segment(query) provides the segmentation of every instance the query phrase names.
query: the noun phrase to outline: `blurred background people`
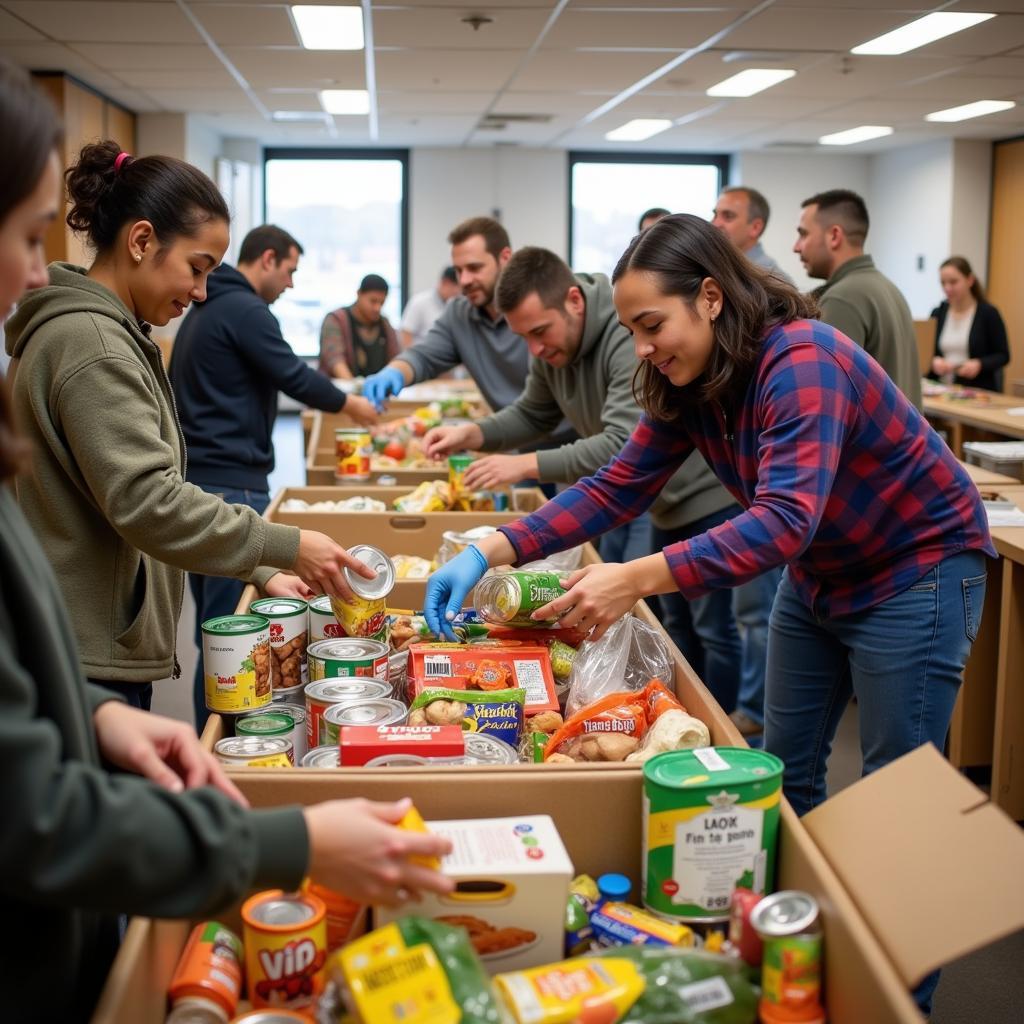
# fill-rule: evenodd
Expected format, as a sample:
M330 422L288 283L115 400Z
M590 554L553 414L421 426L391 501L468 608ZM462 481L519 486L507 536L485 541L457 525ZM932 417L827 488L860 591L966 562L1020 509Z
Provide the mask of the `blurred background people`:
M389 287L384 278L376 274L368 274L361 280L355 303L328 313L321 328L319 366L321 372L333 378L344 379L369 376L384 368L399 352L398 340L392 325L382 313L382 308L387 298Z

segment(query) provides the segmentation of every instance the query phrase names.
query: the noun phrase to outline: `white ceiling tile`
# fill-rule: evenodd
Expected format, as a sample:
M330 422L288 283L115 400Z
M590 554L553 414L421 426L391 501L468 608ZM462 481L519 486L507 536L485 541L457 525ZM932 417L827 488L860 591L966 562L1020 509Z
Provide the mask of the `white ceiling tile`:
M727 45L734 48L762 48L843 51L896 28L910 19L906 14L883 10L850 10L841 8L830 11L827 17L809 17L806 10L772 6L733 30L720 45Z
M300 48L278 49L228 47L223 51L250 84L259 88L285 87L290 88L365 88L365 54L361 51L313 51Z
M378 90L378 109L381 114L401 116L415 114L426 114L481 115L490 101L490 94L475 94L469 91L452 93L436 92L425 93L414 91L382 91Z
M553 113L581 117L600 104L610 93L605 96L547 92L517 91L505 91L494 106L494 113Z
M179 70L158 69L154 70L126 70L118 72L118 77L127 85L137 89L176 89L180 88L199 89L213 89L233 87L235 83L230 74L218 64L218 68L207 70L197 70L184 74Z
M617 92L632 84L666 62L663 54L605 53L540 50L530 61L510 86L517 90L567 92L591 88Z
M0 9L0 42L6 43L13 42L40 41L46 37L17 17Z
M537 9L494 8L487 6L483 9L494 21L475 30L460 19L471 14L464 9L447 7L394 10L375 10L373 21L374 43L380 47L509 50L525 50L533 44L547 21L549 10L543 8Z
M954 56L982 56L1009 51L1024 44L1024 14L999 14L998 16L964 31L954 34L922 48L919 52L923 54L938 54ZM1003 5L997 3L990 6L982 1L972 9L990 10Z
M382 89L405 91L413 90L450 92L454 90L465 89L481 92L493 92L502 86L520 61L521 55L514 51L475 50L471 51L447 50L419 51L415 56L403 51L380 52L376 54L377 86Z
M556 22L542 44L546 48L574 49L592 47L635 48L666 48L678 52L700 43L727 25L743 12L734 9L675 11L633 10L574 10L570 7ZM646 3L635 6L646 8Z
M168 89L164 90L152 89L147 90L147 94L167 111L184 112L236 112L247 113L253 109L253 105L241 89L236 88L228 90Z
M69 42L179 43L197 43L201 38L176 3L167 2L96 2L88 0L7 0L5 7L53 39Z
M323 112L323 107L316 92L260 90L257 95L269 110L315 112Z
M926 100L943 102L948 106L958 105L982 99L1014 98L1024 91L1024 82L1018 78L990 78L978 76L964 76L955 73L918 84L893 89L890 95L894 98L904 99L919 97Z
M184 83L189 72L196 70L214 70L223 66L206 45L137 45L117 43L74 43L71 48L95 64L109 69L115 73L121 70L147 70L152 69L180 71Z
M271 6L236 5L203 3L191 5L191 9L209 34L219 46L297 46L299 41L285 5Z

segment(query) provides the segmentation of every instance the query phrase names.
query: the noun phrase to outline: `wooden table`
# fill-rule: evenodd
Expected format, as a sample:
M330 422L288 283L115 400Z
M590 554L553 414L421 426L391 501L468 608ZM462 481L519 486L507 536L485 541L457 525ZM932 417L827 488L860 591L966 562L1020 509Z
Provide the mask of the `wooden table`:
M1018 397L985 391L980 393L985 397L966 399L953 397L949 394L923 398L923 412L930 421L939 421L947 432L949 446L958 458L962 457L963 441L1014 438L1024 438L1024 416L1011 416L1006 410L1024 406L1024 402Z
M1024 483L1016 478L989 470L961 461L961 465L970 477L984 497L995 497L1007 488L1024 488Z
M982 624L965 671L963 684L951 725L949 747L950 761L958 767L992 764L992 800L1016 820L1024 820L1024 528L993 528L992 537L1000 558L990 562ZM1024 510L1024 486L1000 488L997 496L1012 501Z

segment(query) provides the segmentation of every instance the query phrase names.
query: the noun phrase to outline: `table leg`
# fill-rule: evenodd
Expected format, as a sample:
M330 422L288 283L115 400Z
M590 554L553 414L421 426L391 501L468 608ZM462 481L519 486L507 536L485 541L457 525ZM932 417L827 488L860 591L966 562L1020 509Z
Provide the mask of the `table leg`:
M1003 567L1001 620L995 715L992 796L994 802L1016 820L1024 820L1024 566L1004 558Z

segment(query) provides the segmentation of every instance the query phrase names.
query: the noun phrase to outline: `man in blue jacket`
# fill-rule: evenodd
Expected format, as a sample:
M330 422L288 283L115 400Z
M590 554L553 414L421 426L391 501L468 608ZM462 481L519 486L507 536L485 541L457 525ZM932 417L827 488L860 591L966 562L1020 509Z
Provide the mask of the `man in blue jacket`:
M269 502L268 476L274 466L272 434L277 412L279 390L305 405L332 413L343 409L363 426L376 422L378 416L369 402L359 396L347 396L327 378L306 365L283 338L279 323L268 307L291 285L303 247L289 234L275 225L261 225L248 233L241 244L237 269L223 264L208 279L206 302L195 304L183 321L173 345L170 375L188 452L186 479L231 503L245 503L262 513ZM196 640L201 649L200 624L209 618L234 612L243 586L238 580L189 574L196 605ZM197 730L202 730L206 715L201 657L196 672L194 699Z

